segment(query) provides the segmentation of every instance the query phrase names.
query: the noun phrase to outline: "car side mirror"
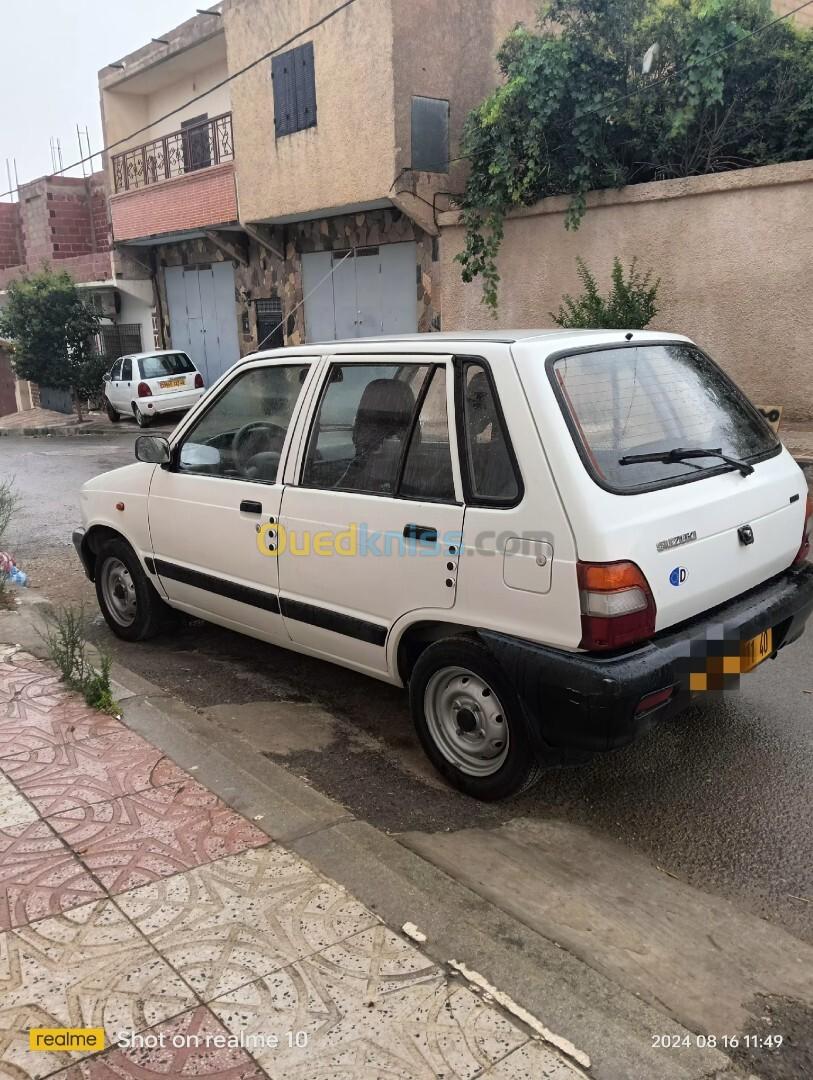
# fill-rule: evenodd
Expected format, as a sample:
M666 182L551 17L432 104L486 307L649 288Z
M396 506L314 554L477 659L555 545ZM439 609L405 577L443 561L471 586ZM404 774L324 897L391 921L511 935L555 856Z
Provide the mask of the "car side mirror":
M108 372L103 375L103 382L107 382L111 381L111 374Z
M152 436L148 435L137 437L135 444L135 456L140 461L153 464L164 464L170 462L171 452L168 440L161 436Z

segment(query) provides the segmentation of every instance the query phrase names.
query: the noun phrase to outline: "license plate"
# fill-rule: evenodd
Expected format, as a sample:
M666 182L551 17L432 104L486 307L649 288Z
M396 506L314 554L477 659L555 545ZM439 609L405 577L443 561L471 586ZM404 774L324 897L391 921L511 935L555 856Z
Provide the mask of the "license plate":
M741 643L740 648L740 672L745 673L751 671L772 653L773 649L772 642L772 629L768 628L752 638Z
M185 385L186 381L185 377L181 377L164 380L159 382L159 387L162 389L175 389Z

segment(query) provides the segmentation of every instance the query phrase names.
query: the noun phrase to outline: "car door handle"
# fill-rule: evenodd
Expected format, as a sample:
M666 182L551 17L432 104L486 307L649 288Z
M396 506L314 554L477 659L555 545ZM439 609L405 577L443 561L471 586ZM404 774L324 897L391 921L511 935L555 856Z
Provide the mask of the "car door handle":
M420 542L433 543L437 541L438 537L437 529L430 526L424 526L413 523L408 523L403 530L403 536L409 539L413 539Z
M262 514L262 505L260 502L251 500L243 500L240 504L240 511L244 513L258 514Z

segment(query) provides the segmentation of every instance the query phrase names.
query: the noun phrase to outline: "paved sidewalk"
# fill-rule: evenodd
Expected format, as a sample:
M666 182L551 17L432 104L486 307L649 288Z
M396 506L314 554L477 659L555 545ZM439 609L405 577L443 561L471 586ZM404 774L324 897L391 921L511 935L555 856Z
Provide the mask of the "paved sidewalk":
M62 1080L147 1080L151 1077L205 1076L218 1080L335 1077L343 1080L418 1077L570 1080L584 1073L448 970L436 964L339 885L268 836L275 823L263 820L261 828L232 809L122 721L89 709L60 683L51 665L13 646L0 646L0 1079L54 1076ZM30 1028L104 1027L108 1049L92 1056L28 1050L28 1032ZM148 1047L117 1049L115 1043L138 1032Z

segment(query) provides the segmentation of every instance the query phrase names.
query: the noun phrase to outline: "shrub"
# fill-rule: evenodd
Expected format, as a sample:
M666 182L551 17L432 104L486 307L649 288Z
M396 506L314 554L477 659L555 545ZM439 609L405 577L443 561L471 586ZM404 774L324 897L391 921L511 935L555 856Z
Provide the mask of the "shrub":
M626 278L620 259L615 256L611 274L612 287L606 298L602 297L595 277L580 257L576 261L578 274L584 286L582 294L576 299L566 293L557 313L550 313L554 321L563 328L644 329L657 313L656 298L660 283L660 278L651 284L652 269L643 274L636 267L636 259L632 260Z
M71 391L78 418L82 419L81 399L98 390L98 381L102 378L98 359L93 353L92 342L99 325L98 319L83 302L72 278L65 272L55 272L45 267L41 272L25 276L9 283L7 302L0 315L0 333L12 339L14 347L13 364L17 375L40 384Z

